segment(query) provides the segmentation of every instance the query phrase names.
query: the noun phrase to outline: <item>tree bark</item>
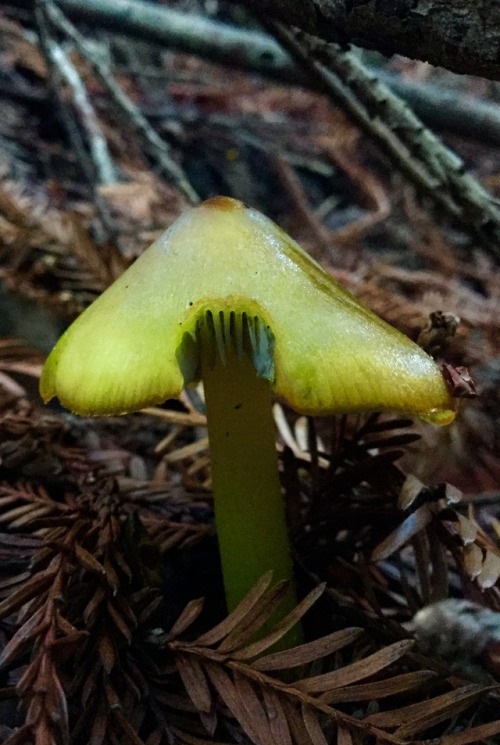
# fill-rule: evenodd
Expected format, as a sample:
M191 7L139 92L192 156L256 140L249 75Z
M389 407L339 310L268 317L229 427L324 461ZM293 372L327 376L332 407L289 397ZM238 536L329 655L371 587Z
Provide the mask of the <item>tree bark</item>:
M346 45L350 43L390 55L395 53L445 67L455 72L478 75L500 80L500 2L496 0L299 0L244 0L247 7L265 17L270 16L327 40Z

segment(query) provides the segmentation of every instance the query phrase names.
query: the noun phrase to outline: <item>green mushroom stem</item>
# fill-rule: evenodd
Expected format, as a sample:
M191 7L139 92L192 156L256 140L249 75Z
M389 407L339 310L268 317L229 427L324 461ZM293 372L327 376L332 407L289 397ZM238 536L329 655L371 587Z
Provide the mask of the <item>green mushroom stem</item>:
M212 470L215 517L228 610L233 610L257 581L272 568L274 572L274 580L289 580L289 594L281 611L289 611L296 605L290 549L285 516L285 511L279 478L274 421L272 414L271 389L269 381L258 376L244 328L240 329L244 343L239 351L232 338L220 349L210 329L204 323L200 335L201 375L204 387ZM241 323L241 315L235 322Z

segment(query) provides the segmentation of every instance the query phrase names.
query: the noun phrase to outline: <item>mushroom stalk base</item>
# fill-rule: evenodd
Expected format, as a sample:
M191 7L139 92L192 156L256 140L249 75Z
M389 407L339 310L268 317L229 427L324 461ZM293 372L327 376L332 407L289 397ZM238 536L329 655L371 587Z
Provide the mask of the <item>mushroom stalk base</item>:
M212 467L215 517L228 610L232 611L258 580L269 570L274 570L274 580L286 579L290 582L288 596L280 611L281 618L296 605L290 548L286 525L284 504L279 481L274 422L272 415L270 383L258 377L252 361L246 352L240 355L231 343L226 348L225 360L218 354L202 356L201 369L204 386Z

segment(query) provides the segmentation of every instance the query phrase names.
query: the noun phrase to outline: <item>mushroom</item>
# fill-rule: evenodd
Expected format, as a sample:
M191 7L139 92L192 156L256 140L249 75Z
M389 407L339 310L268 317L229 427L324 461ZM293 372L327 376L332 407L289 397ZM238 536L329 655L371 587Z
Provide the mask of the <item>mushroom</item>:
M291 558L280 485L271 398L273 393L300 413L315 415L382 410L404 412L437 424L449 423L454 416L448 390L438 367L423 350L356 300L316 263L291 238L265 216L229 197L215 197L184 213L148 250L71 325L52 351L43 370L39 391L46 402L56 395L64 406L81 415L107 415L127 413L179 396L184 385L203 380L211 455L215 517L228 607L231 611L262 575L272 568L275 578L290 580L290 591L283 612L294 606Z

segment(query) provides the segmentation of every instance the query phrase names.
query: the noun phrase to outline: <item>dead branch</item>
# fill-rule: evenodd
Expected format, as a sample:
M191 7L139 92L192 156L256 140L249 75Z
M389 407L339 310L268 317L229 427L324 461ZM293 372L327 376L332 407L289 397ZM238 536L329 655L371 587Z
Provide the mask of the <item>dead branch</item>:
M43 10L47 17L58 29L74 42L78 50L91 66L96 76L108 92L119 111L134 127L142 137L146 148L156 160L161 168L190 203L197 203L199 199L186 177L182 169L172 157L168 144L152 129L147 120L129 97L122 89L103 63L99 60L86 40L51 0L39 0L39 5Z
M391 158L393 164L452 217L477 234L485 245L496 252L500 236L500 209L483 187L470 174L465 173L462 161L433 135L403 102L362 65L354 54L305 34L298 34L270 20L270 29L289 52L310 75L314 84L325 89L359 126L373 138ZM85 40L52 2L45 0L44 4L54 23L74 40L80 50L90 62L99 77L122 108L125 95L114 83L110 89L109 72L100 68ZM125 109L144 135L147 142L158 150L158 137L135 107L133 112L128 101ZM190 49L193 45L193 38L179 14L175 14L171 19L174 30L171 35ZM251 46L256 44L256 50L252 59L265 57L260 36L252 32ZM237 47L237 32L231 31L223 46L227 52ZM206 20L196 17L195 27L200 26L203 39L207 36ZM141 29L143 22L135 16L139 4L130 8L132 21ZM107 16L103 13L101 20Z
M100 239L111 237L116 238L116 230L108 208L98 191L94 186L94 182L110 183L117 180L116 173L96 116L84 86L77 71L63 49L52 37L43 6L39 5L36 12L41 51L45 58L49 72L49 89L58 107L60 118L75 152L86 180L92 187L94 199L99 218L97 233ZM75 105L88 136L90 155L79 128L75 124L73 111L62 92L64 82L68 83L73 91Z
M420 0L357 0L304 0L298 3L293 0L245 0L245 4L254 11L273 17L324 39L345 45L350 43L391 55L397 53L412 58L424 60L459 73L475 74L494 79L500 78L500 8L495 0L455 0L451 2ZM121 6L129 4L123 0Z
M71 15L93 18L101 26L136 37L154 41L174 49L207 58L216 62L248 70L254 70L286 83L314 85L309 76L293 61L288 53L273 39L258 31L243 29L196 14L187 14L168 7L144 3L139 0L126 0L127 13L122 13L125 3L97 2L88 3L83 0L61 0L60 5ZM377 70L376 74L392 90L410 105L417 115L430 125L439 129L448 129L469 137L479 137L494 142L500 140L500 114L499 107L468 95L461 95L454 91L432 84L416 84L383 70Z
M369 73L353 54L303 33L293 32L281 24L272 22L268 24L277 37L306 69L322 83L329 94L348 114L390 157L394 165L450 215L477 233L486 247L496 254L500 240L500 207L495 200L474 177L466 172L462 160L423 125L407 106L373 75Z
M72 89L75 103L88 137L90 150L97 174L98 182L102 184L115 184L119 179L108 149L107 143L101 129L86 89L78 72L63 47L55 42L49 42L48 49L51 59L61 75Z

